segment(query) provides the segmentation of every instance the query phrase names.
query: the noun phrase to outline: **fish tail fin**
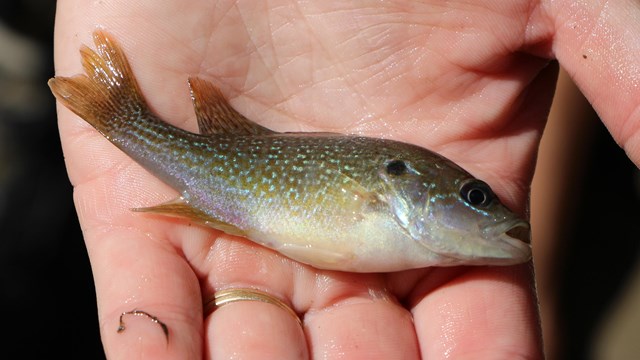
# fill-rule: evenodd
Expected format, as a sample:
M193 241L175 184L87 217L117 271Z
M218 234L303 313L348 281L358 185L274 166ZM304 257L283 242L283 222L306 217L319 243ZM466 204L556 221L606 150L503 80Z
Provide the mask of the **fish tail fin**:
M120 128L133 116L139 117L149 112L146 102L134 77L129 64L120 46L104 31L98 30L93 33L96 51L92 50L85 46L81 46L80 53L85 74L71 77L63 77L57 76L49 80L48 84L56 99L90 124L108 138L114 128Z

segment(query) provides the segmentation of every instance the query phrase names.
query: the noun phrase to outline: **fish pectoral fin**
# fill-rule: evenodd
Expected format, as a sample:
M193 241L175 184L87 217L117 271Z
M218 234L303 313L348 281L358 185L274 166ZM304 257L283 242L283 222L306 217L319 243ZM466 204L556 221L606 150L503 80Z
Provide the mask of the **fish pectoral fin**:
M325 195L328 200L337 204L341 204L341 209L345 212L344 216L352 215L359 218L365 213L375 209L381 202L380 196L374 191L367 188L355 179L338 170L334 169L332 170L340 174L341 180L341 185L334 188Z
M177 198L177 199L161 204L155 206L131 209L133 210L131 211L157 214L174 217L185 218L193 221L222 231L231 235L242 236L246 236L245 232L232 225L217 219L190 205L181 197Z
M231 106L218 88L211 83L198 77L190 77L188 80L193 104L196 115L200 133L206 135L224 134L245 135L255 135L274 134L276 132L259 125L248 119L237 111Z
M313 264L315 268L335 269L337 265L350 260L354 258L354 254L345 252L333 251L310 246L295 244L285 244L274 249L292 259L307 264Z

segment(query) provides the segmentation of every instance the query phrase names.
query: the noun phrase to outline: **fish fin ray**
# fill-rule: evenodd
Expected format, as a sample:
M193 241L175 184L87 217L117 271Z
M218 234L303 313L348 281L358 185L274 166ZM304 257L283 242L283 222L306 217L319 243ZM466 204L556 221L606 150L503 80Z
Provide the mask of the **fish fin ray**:
M222 134L247 135L254 135L275 134L276 132L259 125L248 119L233 108L228 102L220 90L210 82L198 77L190 77L188 80L193 104L197 119L199 129L201 134L209 135Z
M96 47L95 51L83 45L80 50L82 65L86 74L69 77L57 76L49 80L48 84L57 100L86 121L108 138L112 130L130 118L132 112L138 114L149 113L149 109L132 72L130 65L120 46L105 32L101 30L96 30L93 35Z
M331 169L335 171L343 177L343 186L337 187L331 191L336 191L336 196L345 197L345 192L352 196L348 197L350 201L347 203L343 203L343 209L346 210L347 214L351 213L358 217L368 210L372 210L374 205L380 203L380 198L377 193L367 188L355 179L352 177L337 169Z
M333 269L337 268L339 265L354 258L354 254L334 251L301 245L295 244L285 244L276 248L277 251L294 260L297 261L308 264L313 264L313 266L318 268Z
M131 209L132 211L146 213L160 214L161 215L188 219L193 221L222 231L231 235L242 236L246 236L245 232L232 225L215 218L196 208L190 205L181 197L177 198L177 199L161 204L155 206Z

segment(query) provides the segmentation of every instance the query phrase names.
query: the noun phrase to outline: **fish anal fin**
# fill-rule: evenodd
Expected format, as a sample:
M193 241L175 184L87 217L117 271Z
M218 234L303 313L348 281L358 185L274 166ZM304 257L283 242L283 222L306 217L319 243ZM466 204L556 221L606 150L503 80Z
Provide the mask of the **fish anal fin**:
M146 213L160 214L161 215L188 219L193 221L222 231L231 235L242 236L246 236L245 232L232 225L217 219L190 205L180 197L178 199L154 206L141 208L135 208L131 211Z
M191 97L196 115L200 133L206 135L223 134L246 135L274 134L276 132L259 125L248 119L233 108L228 102L219 89L210 82L198 77L190 77L188 81L191 93Z

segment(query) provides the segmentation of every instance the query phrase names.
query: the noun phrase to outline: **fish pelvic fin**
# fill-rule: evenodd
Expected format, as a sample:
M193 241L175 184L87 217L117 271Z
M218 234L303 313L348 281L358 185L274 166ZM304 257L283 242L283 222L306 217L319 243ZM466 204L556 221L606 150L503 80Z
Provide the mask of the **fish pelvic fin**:
M177 199L161 204L155 206L131 209L135 212L150 213L173 217L188 219L197 223L217 229L231 235L242 236L246 236L245 232L232 225L217 219L194 207L189 204L181 197L177 198Z
M82 65L86 74L69 77L57 76L49 80L48 84L56 99L95 128L109 139L112 130L119 127L132 116L140 116L149 112L147 104L134 77L128 61L121 47L105 32L97 29L93 34L94 43L96 47L95 51L83 45L80 50Z
M255 135L274 134L276 132L259 125L248 119L233 108L228 102L220 90L210 82L198 77L190 77L188 81L193 104L196 115L200 133L206 135L219 135L223 134L244 135Z

